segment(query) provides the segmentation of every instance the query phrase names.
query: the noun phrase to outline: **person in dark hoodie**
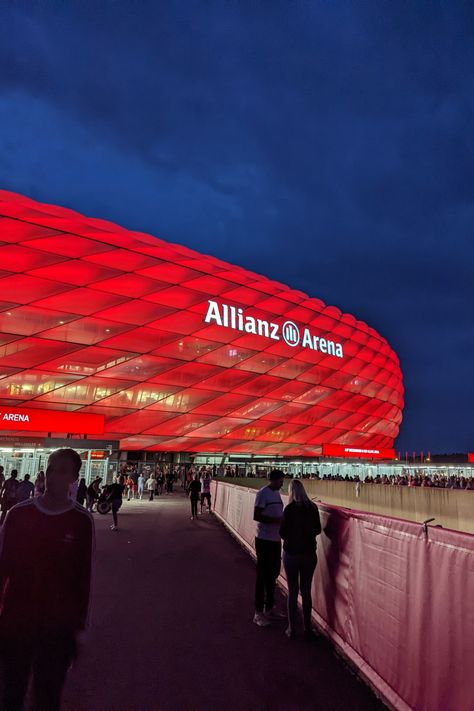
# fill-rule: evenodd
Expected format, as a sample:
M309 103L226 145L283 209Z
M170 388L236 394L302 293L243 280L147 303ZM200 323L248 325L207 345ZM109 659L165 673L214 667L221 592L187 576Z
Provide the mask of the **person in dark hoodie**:
M315 636L311 628L312 599L311 594L312 579L317 564L316 545L316 536L321 533L321 526L318 508L308 497L303 485L299 480L295 479L289 484L289 502L284 510L280 530L280 535L283 541L283 563L286 574L288 586L288 627L285 632L291 640L295 636L297 612L298 593L301 592L303 608L304 634L306 640L310 640Z

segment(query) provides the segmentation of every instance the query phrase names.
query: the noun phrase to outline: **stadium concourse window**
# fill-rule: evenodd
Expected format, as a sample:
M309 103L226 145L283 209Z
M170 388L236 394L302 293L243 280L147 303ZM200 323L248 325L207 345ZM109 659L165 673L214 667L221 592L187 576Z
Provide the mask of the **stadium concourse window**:
M18 470L18 477L21 481L27 473L34 483L34 481L39 471L46 469L49 456L54 449L50 448L32 448L24 447L18 448L0 447L0 466L3 466L5 476L8 477L13 469ZM87 484L97 477L101 478L104 483L111 481L116 471L116 463L110 460L108 451L81 450L79 447L75 447L83 461L80 476L85 478Z

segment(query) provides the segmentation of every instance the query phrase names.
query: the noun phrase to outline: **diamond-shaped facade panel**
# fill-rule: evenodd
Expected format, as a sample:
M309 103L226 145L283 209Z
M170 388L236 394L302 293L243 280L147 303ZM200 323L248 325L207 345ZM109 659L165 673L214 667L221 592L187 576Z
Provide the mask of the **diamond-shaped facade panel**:
M145 234L132 232L101 220L89 219L65 209L44 205L12 193L0 192L0 402L4 405L104 414L106 436L120 438L123 449L201 452L227 452L298 456L321 455L322 445L342 445L357 448L392 448L402 418L403 388L398 358L384 338L366 324L297 290L216 259Z

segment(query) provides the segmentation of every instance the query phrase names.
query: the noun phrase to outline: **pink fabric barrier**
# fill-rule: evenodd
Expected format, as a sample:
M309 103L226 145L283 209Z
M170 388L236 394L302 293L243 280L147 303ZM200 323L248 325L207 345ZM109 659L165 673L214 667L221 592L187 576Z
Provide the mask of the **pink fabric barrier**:
M313 582L314 618L389 705L396 709L423 711L474 711L474 676L471 669L474 658L474 535L429 526L426 533L419 524L373 514L319 504L323 533L318 538L318 564ZM213 481L213 510L242 542L252 551L255 532L253 509L256 490Z

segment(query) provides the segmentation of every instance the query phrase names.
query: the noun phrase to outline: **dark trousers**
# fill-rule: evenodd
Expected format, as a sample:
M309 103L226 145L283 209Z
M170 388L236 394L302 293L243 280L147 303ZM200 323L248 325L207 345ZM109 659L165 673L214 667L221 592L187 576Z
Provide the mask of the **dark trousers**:
M313 575L316 567L317 561L316 553L304 554L306 553L294 554L283 551L283 563L286 574L288 586L288 598L287 603L289 627L293 632L295 630L297 614L298 593L301 592L303 610L304 630L311 630L311 617L312 603L311 588Z
M115 527L116 526L118 526L118 520L117 513L120 508L121 508L122 504L122 499L113 499L111 502L111 506L113 519Z
M3 711L22 711L30 675L33 674L33 710L38 711L59 711L61 695L67 672L76 654L75 636L71 633L44 633L44 634L25 637L17 636L7 641L2 639L2 658L4 669Z
M274 606L276 581L280 572L281 562L281 542L272 541L256 538L255 543L257 559L257 573L255 593L255 610L263 613L264 607L269 610Z
M193 517L197 517L198 515L198 509L197 511L198 501L200 499L191 497L191 512Z

